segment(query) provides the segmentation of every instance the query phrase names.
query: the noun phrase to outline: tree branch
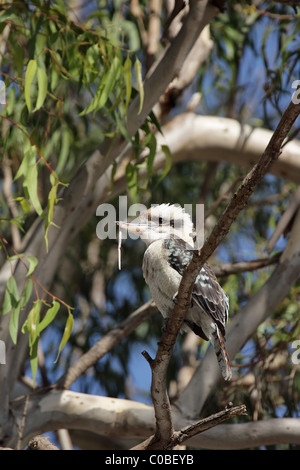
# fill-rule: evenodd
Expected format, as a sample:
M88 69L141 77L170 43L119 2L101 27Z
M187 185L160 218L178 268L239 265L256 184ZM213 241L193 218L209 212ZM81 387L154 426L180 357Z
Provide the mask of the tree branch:
M282 251L269 258L264 258L241 262L231 263L223 263L219 265L213 265L212 268L214 272L217 277L227 276L233 274L252 271L259 269L278 263L282 254Z
M172 449L177 445L179 445L188 440L194 436L199 434L225 422L233 417L247 414L245 405L240 405L235 407L229 406L223 410L199 421L193 424L187 426L183 428L179 431L173 432L170 439L168 443L166 443L165 447L161 447L161 442L156 441L156 436L152 436L145 441L141 443L130 450L150 450L161 449L165 450Z
M129 443L133 446L132 440L139 441L153 435L155 428L155 419L152 406L133 401L92 395L70 391L53 390L49 392L33 393L29 396L27 413L23 432L22 449L31 437L44 432L65 428L72 430L79 430L94 433L95 439L88 444L88 449L98 449L99 435L111 440L117 437L126 449ZM290 443L300 444L300 418L282 418L236 424L221 424L194 436L189 439L189 445L202 448L213 449L238 449L266 445ZM13 414L21 419L23 413L26 397L21 397L12 401L11 408ZM177 429L184 429L187 425L187 420L178 414L174 412L174 424ZM18 437L17 429L14 427L10 442L6 442L7 447L15 447ZM189 419L188 426L192 424Z
M191 262L184 271L178 293L177 299L172 316L168 319L158 347L155 363L156 367L152 367L152 380L157 383L156 395L162 399L154 401L155 414L158 418L170 416L169 410L166 415L166 407L165 407L167 392L165 379L169 362L177 336L180 330L191 301L191 296L194 283L197 276L202 266L214 252L218 246L227 234L233 222L237 217L240 212L246 205L249 198L265 175L275 160L279 157L282 145L292 127L300 112L300 104L295 104L291 102L282 117L269 143L259 161L248 174L233 197L214 228L202 247L199 253L195 250ZM159 419L157 423L157 428L156 435L157 439L164 437L159 428L161 420ZM171 424L168 429L173 429Z
M281 256L279 263L268 280L261 288L248 302L245 307L232 318L227 329L227 349L230 357L233 358L246 342L255 332L260 324L266 320L276 309L279 304L283 301L293 284L299 279L300 263L300 241L299 237L300 229L300 209L296 218L286 247ZM177 401L176 406L186 416L198 416L205 402L220 379L220 373L219 368L214 356L214 352L210 349L200 364L189 383Z
M220 218L218 222L205 242L199 253L195 251L191 262L184 272L180 288L178 294L178 301L175 307L171 323L175 322L173 317L178 317L178 322L179 330L184 319L185 313L190 305L191 291L197 275L202 266L213 253L227 234L232 224L240 212L246 205L249 198L270 168L274 161L278 159L281 151L281 147L284 141L300 113L300 104L295 104L291 102L282 117L276 129L273 134L269 143L259 161L247 175Z
M248 125L243 125L234 119L212 116L203 116L188 112L177 116L170 121L162 128L163 134L157 134L157 152L154 162L154 169L163 168L165 163L165 154L161 149L161 145L167 145L172 155L172 164L184 161L206 161L225 162L245 168L252 168L259 159L265 150L273 134L271 130L259 128L254 128ZM269 170L272 174L300 184L300 141L294 140L284 146L280 155Z
M280 237L285 232L292 221L300 205L300 188L298 188L295 193L289 205L280 219L277 225L275 230L270 239L267 246L267 252L269 253L273 250L276 243Z

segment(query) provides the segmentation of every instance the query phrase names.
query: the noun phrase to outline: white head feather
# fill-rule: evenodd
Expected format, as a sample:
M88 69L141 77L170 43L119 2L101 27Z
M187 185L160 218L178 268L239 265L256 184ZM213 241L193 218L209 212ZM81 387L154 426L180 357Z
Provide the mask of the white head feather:
M169 238L172 235L180 238L192 245L194 236L194 227L190 216L181 206L166 204L160 204L162 205L153 206L136 218L129 223L119 222L119 226L137 235L148 245L156 240Z

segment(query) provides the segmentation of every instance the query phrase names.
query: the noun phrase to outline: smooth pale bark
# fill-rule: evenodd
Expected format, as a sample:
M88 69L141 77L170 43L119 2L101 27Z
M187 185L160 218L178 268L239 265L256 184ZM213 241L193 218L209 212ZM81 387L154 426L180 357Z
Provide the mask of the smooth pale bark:
M126 441L137 442L153 434L155 427L155 421L153 407L138 402L91 395L69 391L58 391L52 390L43 395L37 393L30 396L27 404L23 432L23 436L18 436L16 427L8 445L13 448L21 437L23 446L33 436L42 432L66 427L71 430L85 430L95 435L95 443L91 440L89 448L97 448L97 441L104 437L114 440L118 435L118 439L126 446ZM186 443L190 445L210 449L236 449L283 443L291 443L300 444L300 419L284 418L238 424L223 424L195 436ZM24 397L12 401L12 410L18 421L22 419L26 401ZM184 419L174 411L174 426L178 430L192 422Z
M163 135L157 135L158 146L164 144L169 146L174 164L185 160L204 161L212 161L225 162L243 167L250 168L257 162L270 141L273 131L260 128L254 128L248 125L244 125L233 119L211 116L203 116L192 113L186 113L178 116L163 127ZM271 173L280 177L296 183L300 183L300 141L291 141L283 147L281 156L272 166ZM164 155L162 151L158 151L156 158L156 164L160 164L160 158L164 162Z

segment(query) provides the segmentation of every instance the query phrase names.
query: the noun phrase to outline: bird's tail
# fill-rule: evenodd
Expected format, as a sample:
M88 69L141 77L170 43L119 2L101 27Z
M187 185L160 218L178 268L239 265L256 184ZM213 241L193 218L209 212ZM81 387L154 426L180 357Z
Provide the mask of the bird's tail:
M232 374L230 362L228 354L226 350L225 343L225 339L221 332L219 328L217 327L213 335L213 344L216 356L222 373L223 378L227 381L231 380L232 376Z

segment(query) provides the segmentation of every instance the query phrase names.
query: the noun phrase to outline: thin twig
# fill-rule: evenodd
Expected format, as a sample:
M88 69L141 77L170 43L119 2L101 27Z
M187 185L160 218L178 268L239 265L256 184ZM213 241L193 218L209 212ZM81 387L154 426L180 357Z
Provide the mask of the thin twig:
M254 260L232 263L223 263L219 265L212 266L213 271L217 277L227 276L231 274L235 274L239 273L252 271L266 267L278 263L283 252L280 252L269 258L263 258Z
M280 237L285 231L294 217L297 211L300 204L300 188L298 188L284 213L280 219L274 232L269 240L267 247L267 252L269 253L273 250L276 243Z
M238 176L234 181L225 192L226 193L221 194L218 199L217 199L206 213L205 215L205 219L207 219L216 209L224 200L228 200L229 199L232 192L235 188L239 182L243 180L242 176Z
M174 434L173 439L169 446L173 447L176 445L181 444L188 439L211 428L216 426L236 416L247 415L246 408L244 404L233 407L230 403L225 409L208 417L201 420L194 424L188 426L175 433Z
M17 443L16 450L20 450L23 437L23 433L25 425L26 418L27 416L27 412L29 400L29 395L26 395L25 397L23 413L21 418L21 422L19 426L18 424L18 439Z
M132 450L153 450L157 449L170 450L177 445L181 444L192 437L209 429L223 423L236 416L247 415L245 404L233 407L231 403L225 407L225 409L206 418L202 419L197 422L185 427L180 430L173 433L168 443L162 449L161 444L157 439L156 436L152 436L146 440L131 449Z

